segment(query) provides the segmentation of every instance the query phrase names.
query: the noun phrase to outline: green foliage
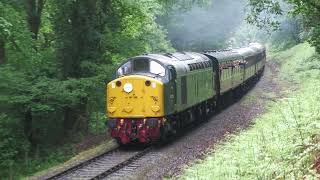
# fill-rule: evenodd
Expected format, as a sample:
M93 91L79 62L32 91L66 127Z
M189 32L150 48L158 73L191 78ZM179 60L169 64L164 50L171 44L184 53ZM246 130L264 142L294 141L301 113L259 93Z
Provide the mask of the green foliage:
M311 46L307 43L303 43L289 49L282 53L278 53L271 55L280 63L285 65L282 68L281 75L283 80L288 81L294 83L302 83L305 81L312 80L317 78L319 74L318 69L319 71L319 59L317 56L313 56L315 53L315 49L309 47Z
M0 66L0 136L1 140L0 149L1 170L0 177L14 178L34 172L65 160L74 151L63 148L70 149L70 143L76 142L88 134L105 133L105 83L111 80L116 65L126 58L144 53L155 52L174 51L166 37L166 33L155 21L156 17L162 13L163 6L156 0L124 1L80 0L58 2L54 1L38 1L34 4L29 1L9 1L5 0L0 2L0 42L4 42L5 54L6 62Z
M25 19L25 15L23 12L19 12L16 7L6 3L0 2L0 39L4 40L7 44L6 48L7 54L6 52L8 62L13 64L18 67L23 67L27 65L33 57L34 50L30 47L34 42L31 37L31 33L28 31L27 24Z
M10 28L12 27L12 23L11 25L7 20L2 17L0 17L0 38L2 39L6 39L4 38L10 37L11 33Z
M273 29L278 29L280 24L277 18L278 15L285 13L294 16L302 16L304 21L305 31L309 32L308 36L309 42L312 46L316 47L316 51L320 52L320 18L320 2L317 0L282 0L284 1L278 0L274 1L270 0L265 1L253 0L248 0L250 9L250 13L247 17L247 22L254 24L261 28ZM287 6L289 10L285 10Z
M268 45L269 48L280 50L285 50L294 46L306 40L305 34L303 30L302 23L302 19L298 17L288 17L286 16L279 19L279 23L280 23L278 31L270 32L262 31L257 27L253 25L244 22L237 30L230 39L229 42L230 46L235 47L242 47L246 45L251 42L261 42Z
M187 179L192 178L203 179L317 179L319 176L312 167L315 160L315 156L320 152L320 136L319 132L320 122L320 108L318 104L320 98L319 79L320 75L319 60L319 56L315 54L315 50L307 44L301 44L286 51L274 54L273 57L282 63L281 74L283 80L299 83L301 89L296 92L290 92L286 98L270 103L268 112L257 118L250 129L242 132L238 135L231 135L228 140L220 145L202 161L186 169L183 179Z
M246 19L248 23L257 25L260 28L266 28L271 31L276 30L277 30L280 24L277 20L275 16L266 16L270 14L275 15L282 15L283 11L281 8L280 2L278 1L267 0L263 1L255 0L249 0L250 14L249 13Z
M163 9L167 15L173 12L174 11L187 11L191 9L195 6L202 7L206 7L210 5L211 3L211 1L209 0L158 0L158 2L162 5Z
M161 14L161 7L156 1L144 0L140 1L115 1L115 9L113 12L119 21L117 26L112 25L107 25L104 41L109 44L104 44L108 50L104 54L104 58L109 59L113 62L120 62L122 59L140 54L153 52L154 53L174 51L173 50L166 38L165 32L155 21L157 15ZM117 42L111 44L107 42Z
M21 152L25 152L28 148L28 142L24 139L23 132L19 131L17 125L19 126L18 119L10 119L7 115L3 114L0 114L0 137L1 141L0 146L0 168L2 169L6 169L12 172L9 173L13 173L13 169L12 166L14 165L15 161L15 157ZM0 173L0 177L1 175L3 177L4 174Z

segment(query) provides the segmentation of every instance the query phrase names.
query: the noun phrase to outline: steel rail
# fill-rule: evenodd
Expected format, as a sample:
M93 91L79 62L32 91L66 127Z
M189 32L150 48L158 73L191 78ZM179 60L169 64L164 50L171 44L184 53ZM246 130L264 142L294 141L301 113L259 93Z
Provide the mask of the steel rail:
M152 147L149 147L129 158L116 165L101 173L90 179L93 180L98 180L106 177L114 173L128 165L140 158L152 150Z
M92 163L105 156L115 152L120 148L116 147L106 152L89 159L85 161L75 165L71 167L48 178L45 179L48 180L54 180L62 177L73 172L82 168L87 165Z

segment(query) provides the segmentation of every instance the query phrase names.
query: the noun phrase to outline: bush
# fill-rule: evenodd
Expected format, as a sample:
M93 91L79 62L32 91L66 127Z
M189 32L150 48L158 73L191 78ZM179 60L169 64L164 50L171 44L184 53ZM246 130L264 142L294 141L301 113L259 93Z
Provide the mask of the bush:
M8 117L8 116L4 114L0 114L0 137L1 141L0 146L0 168L3 170L0 172L0 176L3 177L7 174L11 174L11 177L14 172L14 171L13 167L18 156L26 152L29 147L29 143L25 140L20 123L17 119L12 119Z

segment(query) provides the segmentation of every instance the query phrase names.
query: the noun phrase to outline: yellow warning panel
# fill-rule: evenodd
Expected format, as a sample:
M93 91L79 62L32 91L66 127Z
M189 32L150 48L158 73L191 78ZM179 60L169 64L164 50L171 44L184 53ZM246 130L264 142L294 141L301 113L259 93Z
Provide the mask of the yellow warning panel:
M160 81L149 77L138 75L131 75L127 76L121 77L110 82L107 86L107 97L106 104L108 116L111 118L137 118L156 117L160 117L164 116L164 98L163 96L164 92L163 83Z

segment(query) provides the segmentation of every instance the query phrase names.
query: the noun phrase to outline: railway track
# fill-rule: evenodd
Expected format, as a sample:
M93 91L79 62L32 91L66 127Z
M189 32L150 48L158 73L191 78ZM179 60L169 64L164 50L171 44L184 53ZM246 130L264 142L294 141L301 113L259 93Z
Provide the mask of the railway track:
M118 148L113 149L107 152L86 161L70 168L64 171L47 178L47 180L73 179L90 180L103 179L108 177L108 176L113 174L124 168L140 158L145 155L152 150L152 146L141 150L122 150Z

